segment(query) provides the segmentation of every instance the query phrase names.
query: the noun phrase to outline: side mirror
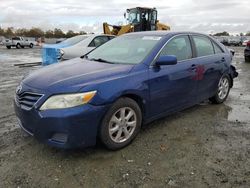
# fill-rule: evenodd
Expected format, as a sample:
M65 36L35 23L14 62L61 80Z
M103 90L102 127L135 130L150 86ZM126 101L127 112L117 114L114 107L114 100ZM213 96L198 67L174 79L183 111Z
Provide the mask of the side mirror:
M173 65L177 64L177 60L176 56L172 55L166 55L164 56L160 56L157 60L155 64L156 66L167 65Z

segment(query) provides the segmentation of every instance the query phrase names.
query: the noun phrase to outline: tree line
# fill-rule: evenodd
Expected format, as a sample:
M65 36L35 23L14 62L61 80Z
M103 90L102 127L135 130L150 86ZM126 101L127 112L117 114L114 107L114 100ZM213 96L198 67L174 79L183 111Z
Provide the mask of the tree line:
M9 38L15 36L33 37L38 38L42 37L51 38L68 38L73 37L77 35L82 35L87 34L85 31L75 32L72 30L66 31L68 32L64 32L60 29L56 28L54 30L50 30L44 31L42 29L38 28L24 29L25 28L15 29L13 27L9 27L5 29L4 29L0 27L0 36L5 36L3 37Z
M213 35L215 36L230 36L230 34L226 31L222 32L220 32ZM239 36L250 36L250 32L247 32L245 35L242 33L239 34Z
M56 28L54 30L50 30L44 31L42 29L34 27L30 29L26 29L22 28L18 29L14 29L13 27L9 27L6 29L4 29L0 27L0 36L5 36L3 37L9 38L15 36L33 37L37 38L41 37L52 38L68 38L73 37L77 35L82 35L87 34L85 31L75 32L72 30L66 31L68 32L64 32L60 29ZM213 35L215 36L230 36L230 34L226 31L222 32L220 32ZM242 33L239 34L239 36L250 36L250 32L247 32L245 35Z

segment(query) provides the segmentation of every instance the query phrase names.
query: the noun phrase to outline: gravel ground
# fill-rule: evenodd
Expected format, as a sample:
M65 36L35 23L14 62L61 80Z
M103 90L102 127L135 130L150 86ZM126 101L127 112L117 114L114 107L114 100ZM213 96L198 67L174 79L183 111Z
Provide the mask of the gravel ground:
M154 122L144 127L139 135L131 145L119 151L114 152L106 150L100 143L96 147L83 150L66 151L55 149L39 143L34 139L21 131L17 124L12 105L13 96L15 89L22 77L30 71L40 67L26 68L19 68L12 65L18 63L35 62L40 61L40 49L6 49L0 46L0 102L1 106L0 115L0 187L146 187L221 187L250 187L250 64L245 63L243 57L243 48L235 47L236 54L233 63L240 74L236 80L234 87L231 91L228 100L222 105L213 105L206 102L186 110Z

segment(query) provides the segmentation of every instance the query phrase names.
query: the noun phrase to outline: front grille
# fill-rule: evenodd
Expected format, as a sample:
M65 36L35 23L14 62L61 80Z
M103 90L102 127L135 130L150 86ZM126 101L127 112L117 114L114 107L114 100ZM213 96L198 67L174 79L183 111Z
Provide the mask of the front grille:
M16 95L16 100L17 104L21 106L21 108L28 110L30 110L35 104L42 96L41 94L32 93L26 92L19 94Z

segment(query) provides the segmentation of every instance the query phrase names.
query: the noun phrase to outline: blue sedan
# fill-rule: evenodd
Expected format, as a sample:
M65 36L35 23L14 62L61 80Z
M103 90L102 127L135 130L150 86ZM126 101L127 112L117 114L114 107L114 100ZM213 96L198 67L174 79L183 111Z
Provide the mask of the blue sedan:
M140 32L123 35L106 43L83 57L74 59L61 64L52 65L33 72L22 80L21 84L17 87L14 105L16 114L20 125L22 129L42 142L58 148L71 148L93 146L98 138L108 149L115 150L127 146L137 135L142 125L165 116L192 106L207 99L216 104L222 103L227 99L230 89L233 85L233 80L238 74L231 64L232 54L221 44L209 36L197 33L183 32L158 32Z

